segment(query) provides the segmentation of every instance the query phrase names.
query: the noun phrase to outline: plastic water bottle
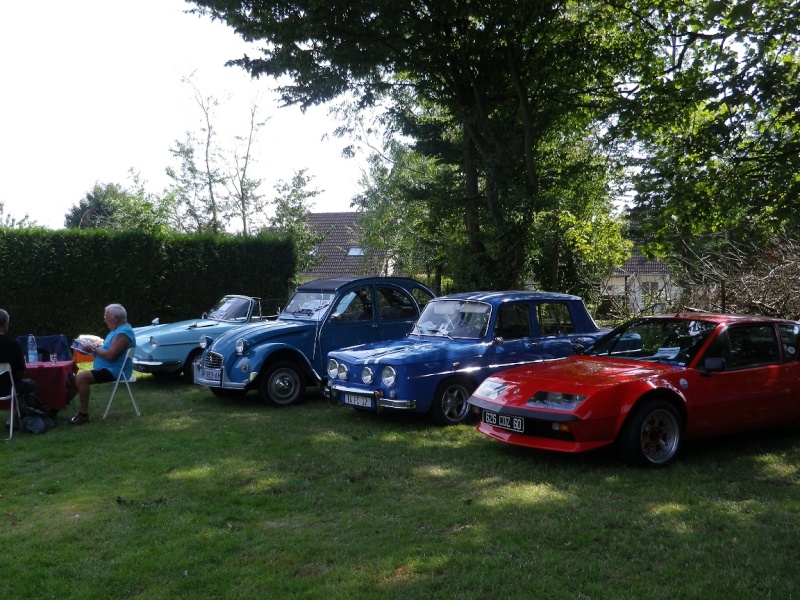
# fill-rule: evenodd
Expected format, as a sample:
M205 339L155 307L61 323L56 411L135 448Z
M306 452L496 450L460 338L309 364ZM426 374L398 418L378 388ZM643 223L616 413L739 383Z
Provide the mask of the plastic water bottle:
M28 339L28 364L34 365L38 364L38 349L36 340L33 334L29 334Z

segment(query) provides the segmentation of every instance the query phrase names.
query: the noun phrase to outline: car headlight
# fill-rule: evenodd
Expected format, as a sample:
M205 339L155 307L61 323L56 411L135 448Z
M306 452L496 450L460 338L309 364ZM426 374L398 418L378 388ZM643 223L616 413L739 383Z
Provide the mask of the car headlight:
M158 345L158 343L155 337L153 336L151 336L149 342L153 349L155 349Z
M374 373L371 367L367 366L363 370L361 374L361 379L364 384L369 385L373 383L374 379Z
M383 368L381 375L381 380L384 386L391 387L395 385L397 376L395 369L391 366L387 366Z
M483 381L475 391L475 395L488 400L496 400L508 387L506 383L498 380L487 379Z
M212 339L208 336L201 336L199 343L200 347L203 349L205 349L211 345L212 341Z
M327 367L327 372L330 379L336 379L338 372L338 363L335 359L331 358L328 362Z
M343 363L338 364L337 374L338 378L342 380L347 380L349 375L349 369L347 365Z
M235 349L237 353L237 354L241 355L244 353L245 347L245 340L242 338L238 338L235 343Z
M585 400L588 396L582 395L556 392L538 391L526 404L526 406L568 411L573 410Z

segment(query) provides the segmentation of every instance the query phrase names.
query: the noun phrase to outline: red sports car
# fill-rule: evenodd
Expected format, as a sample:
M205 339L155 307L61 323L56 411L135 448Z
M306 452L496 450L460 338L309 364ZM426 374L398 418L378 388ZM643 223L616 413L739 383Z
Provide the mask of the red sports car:
M580 355L506 370L486 379L468 401L480 416L479 431L498 440L515 445L566 452L581 452L616 443L625 460L637 466L664 466L677 456L684 439L699 438L791 423L800 420L800 361L797 356L800 322L765 317L688 313L635 319L613 330Z

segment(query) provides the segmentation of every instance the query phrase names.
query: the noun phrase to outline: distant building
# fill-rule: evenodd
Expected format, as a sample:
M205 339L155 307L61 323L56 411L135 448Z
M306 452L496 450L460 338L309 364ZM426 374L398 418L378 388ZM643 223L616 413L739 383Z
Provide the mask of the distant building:
M670 308L676 299L680 297L683 289L673 283L669 269L666 264L658 260L649 260L635 248L633 254L622 267L615 269L605 284L604 296L607 303L623 301L628 310L634 313L659 313Z
M308 223L321 235L326 237L315 249L314 254L322 258L321 262L307 272L299 274L302 282L320 278L341 275L369 275L378 276L387 274L387 266L384 252L371 252L362 246L362 230L358 222L358 212L328 212L326 213L312 213L308 215Z

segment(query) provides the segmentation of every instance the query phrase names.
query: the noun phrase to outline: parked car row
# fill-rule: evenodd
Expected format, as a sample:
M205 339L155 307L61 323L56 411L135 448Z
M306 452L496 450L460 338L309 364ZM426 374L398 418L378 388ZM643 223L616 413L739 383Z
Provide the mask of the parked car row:
M200 320L137 329L136 369L147 373L180 372L188 380L207 387L217 396L240 395L254 389L265 403L284 407L301 401L307 386L317 385L334 404L369 412L398 411L427 414L439 425L460 424L477 414L480 433L512 445L564 452L581 452L615 444L629 464L660 467L674 461L685 440L800 421L800 361L797 356L800 322L778 319L690 313L636 319L611 331L599 329L578 296L543 292L477 292L437 297L423 285L409 278L340 277L304 283L277 317L262 318L259 299L229 295Z

